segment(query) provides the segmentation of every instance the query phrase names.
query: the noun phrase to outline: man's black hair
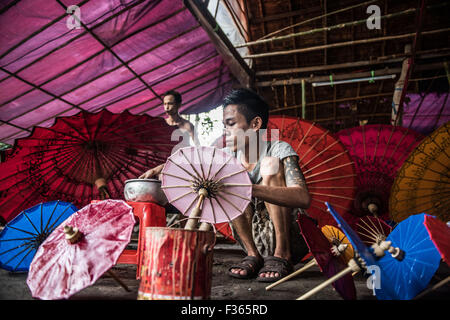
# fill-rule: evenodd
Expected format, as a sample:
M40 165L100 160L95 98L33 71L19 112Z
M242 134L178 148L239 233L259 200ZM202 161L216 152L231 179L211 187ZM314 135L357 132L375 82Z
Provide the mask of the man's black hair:
M259 116L262 120L262 124L261 129L267 128L267 126L269 115L269 107L265 100L259 95L251 89L243 88L232 90L225 98L222 103L224 109L230 104L234 104L238 106L238 111L243 114L246 119L247 123L250 123L255 117Z
M175 102L175 103L180 104L181 104L182 100L182 97L180 93L174 90L171 90L167 91L167 92L163 94L163 99L166 96L170 95L174 96Z

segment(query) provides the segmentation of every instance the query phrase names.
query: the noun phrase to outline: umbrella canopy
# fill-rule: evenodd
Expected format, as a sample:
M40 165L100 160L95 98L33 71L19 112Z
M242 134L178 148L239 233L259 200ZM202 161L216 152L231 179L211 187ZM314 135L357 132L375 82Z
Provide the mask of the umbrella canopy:
M373 214L387 220L389 219L389 196L392 184L398 171L406 158L422 139L422 135L411 130L398 126L374 124L356 127L339 131L335 135L344 145L349 150L349 154L356 167L357 177L357 192L355 196L355 201L351 213L359 217Z
M449 208L450 200L450 122L447 122L424 139L416 148L405 161L398 173L393 184L389 201L389 211L391 216L394 221L399 222L411 215L424 212L437 217L444 222L450 221L450 212Z
M346 268L346 264L342 260L342 259L334 255L331 250L331 244L321 231L310 218L300 214L297 220L303 237L323 274L328 278L330 278L341 271ZM352 300L356 299L356 291L351 274L346 274L345 276L332 283L333 286L343 299L348 300Z
M0 234L0 267L13 272L28 271L31 262L37 250L42 243L53 231L61 223L78 210L73 204L60 201L50 201L52 202L42 203L25 210L8 223Z
M205 29L181 0L127 0L73 1L21 0L22 1L1 1L0 72L1 91L0 101L0 141L13 145L15 139L29 135L33 126L51 127L54 117L72 115L82 110L94 112L104 109L117 113L127 110L134 114L163 115L162 94L173 88L182 94L183 100L180 112L196 109L200 113L218 105L226 92L238 83ZM242 68L250 69L244 62ZM237 53L234 59L240 58Z
M355 259L353 259L358 265L361 269L367 271L369 266L371 268L372 276L376 276L381 283L380 290L374 284L373 289L378 299L383 300L389 299L391 298L386 292L383 287L384 281L388 281L388 279L384 274L384 269L379 268L377 262L376 257L368 247L364 243L357 234L350 226L339 214L330 204L326 203L330 213L336 221L340 229L344 232L348 239L352 244L355 251ZM377 276L375 272L377 269L381 272Z
M356 225L356 229L355 227L357 233L365 244L370 247L372 244L377 243L384 241L392 230L392 227L385 222L381 219L371 216L365 216L360 218Z
M430 237L436 247L441 255L442 259L450 266L450 227L446 224L434 217L425 214L424 222L425 226Z
M171 135L174 129L161 118L133 115L128 112L116 114L103 110L97 113L81 112L73 116L57 118L53 126L49 128L35 127L31 136L17 140L15 147L15 155L8 157L7 161L0 164L0 191L5 193L0 202L0 214L8 221L29 206L44 201L61 199L81 207L103 196L102 190L106 190L110 198L123 199L123 187L126 180L136 177L149 168L164 162L178 141L171 141Z
M307 211L309 215L318 221L319 226L330 225L335 225L335 221L330 217L326 210L324 203L326 201L332 204L343 212L350 210L353 204L356 185L356 173L354 165L345 147L329 131L314 123L294 117L278 116L269 116L268 131L273 139L274 132L272 130L279 129L279 137L274 137L290 144L299 156L299 165L305 178L307 187L311 196L311 203L310 207Z
M421 214L413 215L398 224L394 230L389 234L385 241L391 241L391 247L399 250L399 255L396 257L386 252L377 262L380 267L384 270L384 275L385 279L381 279L381 290L386 291L391 298L397 300L408 300L413 298L419 293L425 289L439 266L441 257L430 237L424 224L426 214Z
M162 171L162 187L167 197L168 201L185 215L189 215L188 211L197 203L202 202L201 209L200 221L214 224L231 221L243 213L250 202L252 193L251 181L247 172L234 156L214 147L205 147L190 147L182 148L169 157ZM205 190L205 194L200 193Z
M92 284L115 264L130 240L135 220L132 207L121 200L104 200L84 207L63 222L40 246L30 266L27 283L33 297L46 300L61 299L66 299L83 289Z
M338 253L338 255L343 261L347 265L348 261L354 257L354 251L352 246L350 242L342 231L337 228L333 226L326 225L321 228L322 233L323 233L332 246L332 250L335 254Z

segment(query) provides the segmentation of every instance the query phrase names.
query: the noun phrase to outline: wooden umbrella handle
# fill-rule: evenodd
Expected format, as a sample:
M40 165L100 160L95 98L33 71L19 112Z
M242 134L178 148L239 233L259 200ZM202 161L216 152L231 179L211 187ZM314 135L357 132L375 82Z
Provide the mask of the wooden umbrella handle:
M337 274L322 283L311 290L305 294L296 299L299 300L304 300L308 298L316 293L320 291L327 286L337 280L349 273L352 272L352 267L349 266Z
M307 263L301 268L295 271L281 279L268 286L265 288L267 291L276 286L294 277L303 272L316 265L317 264L315 259L313 259Z
M197 229L198 219L200 218L202 210L201 209L202 204L204 199L207 195L208 193L206 189L203 188L198 191L199 195L199 199L196 206L194 207L189 216L189 218L190 218L186 224L184 229L187 230L193 230Z
M303 295L296 299L299 300L304 300L318 292L330 284L338 280L343 277L347 274L353 271L354 272L362 270L360 268L354 259L351 259L348 263L348 267L344 269L340 272L335 275L322 283Z

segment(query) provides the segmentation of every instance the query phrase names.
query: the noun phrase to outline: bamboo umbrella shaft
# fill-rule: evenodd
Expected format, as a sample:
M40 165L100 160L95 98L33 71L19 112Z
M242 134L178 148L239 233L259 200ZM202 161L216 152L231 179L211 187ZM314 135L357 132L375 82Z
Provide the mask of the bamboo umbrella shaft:
M185 226L184 230L195 230L197 225L198 219L200 218L201 214L201 207L205 197L208 194L206 190L202 188L198 191L199 197L196 207L192 210L190 216L189 214L189 219Z
M316 287L305 294L296 299L299 300L304 300L311 296L320 291L327 286L332 283L349 273L352 272L352 268L353 267L349 266L337 274L322 283Z
M130 292L131 291L125 283L111 270L108 270L107 273L117 282L128 292Z
M442 280L432 287L424 291L413 299L416 300L421 298L430 292L435 290L439 288L445 284L450 281L450 276L448 276L448 277Z
M303 272L316 265L317 264L315 259L313 259L310 261L301 268L295 271L281 279L268 286L265 288L267 291L276 286L294 277Z

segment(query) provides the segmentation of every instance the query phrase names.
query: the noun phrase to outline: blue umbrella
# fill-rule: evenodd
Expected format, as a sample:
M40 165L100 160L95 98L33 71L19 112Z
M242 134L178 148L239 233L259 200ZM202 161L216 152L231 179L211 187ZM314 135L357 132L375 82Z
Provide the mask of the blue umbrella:
M392 298L382 289L384 287L383 284L388 281L388 277L385 274L384 270L380 268L378 264L377 257L372 253L372 249L367 247L357 234L329 203L325 202L327 206L330 213L336 221L339 227L345 234L355 250L355 254L358 254L359 258L364 262L365 266L359 266L367 270L366 271L371 273L372 277L378 277L378 279L372 278L374 282L378 281L379 285L372 284L374 292L379 300L387 300ZM359 264L362 264L358 258L354 260ZM377 275L377 270L379 271Z
M388 252L376 262L388 277L388 281L382 281L382 286L386 283L385 291L392 299L401 300L408 300L413 298L419 293L426 288L440 264L441 256L431 239L424 224L426 213L411 216L399 223L393 231L387 236L386 241L392 241L391 246L401 250L403 256L399 259L395 258Z
M51 234L53 230L71 215L78 210L73 204L57 200L40 204L23 211L7 224L0 234L0 267L12 272L27 271L40 244Z

